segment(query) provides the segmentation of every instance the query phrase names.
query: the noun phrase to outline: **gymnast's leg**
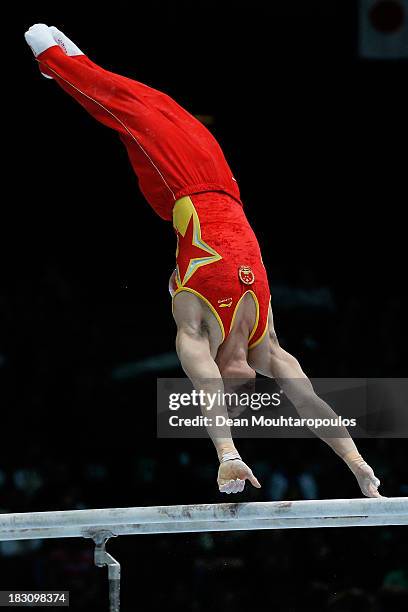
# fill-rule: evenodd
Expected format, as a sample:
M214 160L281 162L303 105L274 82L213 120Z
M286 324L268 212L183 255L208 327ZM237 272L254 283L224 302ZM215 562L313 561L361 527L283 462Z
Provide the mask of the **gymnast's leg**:
M64 90L87 110L98 121L116 131L127 148L130 162L139 180L139 186L147 201L158 214L167 220L171 220L174 203L178 198L194 189L225 189L239 199L239 190L219 145L210 132L195 118L169 96L137 81L112 73L98 66L82 53L79 48L60 32L43 24L36 24L26 32L25 37L37 60L42 73L54 79Z
M255 371L268 377L277 378L285 394L295 407L301 418L326 419L336 418L337 416L327 403L317 396L310 381L302 370L297 360L280 346L274 328L272 311L270 308L268 323L268 332L260 344L249 351L248 362ZM345 462L354 474L364 495L371 497L381 497L377 490L381 482L375 477L373 469L363 460L345 426L335 428L339 437L323 437L319 429L310 428L313 432L331 447Z
M90 114L103 124L117 131L125 140L134 134L142 145L149 144L151 150L154 145L154 139L148 137L149 128L160 134L169 129L169 122L159 109L172 105L188 116L169 96L139 82L105 70L94 63L71 41L55 28L50 28L44 24L36 24L26 32L25 38L37 59L41 72L57 81L61 88L80 103Z

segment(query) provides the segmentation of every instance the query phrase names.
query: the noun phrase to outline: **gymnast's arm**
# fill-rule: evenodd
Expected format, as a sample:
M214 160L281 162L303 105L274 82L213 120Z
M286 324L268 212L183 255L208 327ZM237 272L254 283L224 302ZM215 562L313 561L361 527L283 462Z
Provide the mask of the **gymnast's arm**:
M255 488L261 488L260 484L250 468L244 463L236 449L231 435L230 428L226 422L228 416L227 407L216 399L223 396L224 387L223 382L219 369L211 355L208 335L200 330L200 326L196 327L193 314L194 308L190 302L187 308L179 302L173 312L178 327L176 343L177 353L184 371L191 381L196 391L204 393L200 398L200 407L202 414L205 419L204 424L217 452L220 463L218 474L218 484L220 492L231 493L242 493L247 479ZM169 292L173 296L177 288L175 280L175 271L169 280ZM217 423L217 419L221 419L221 424Z
M263 342L252 350L250 356L250 365L259 373L278 381L286 396L296 409L299 415L307 420L321 420L322 424L327 419L336 419L337 415L329 405L315 393L311 382L303 371L297 359L281 347L274 329L272 310L270 310L268 334ZM309 426L310 430L332 448L345 462L355 476L364 495L371 497L380 497L378 490L380 483L379 479L375 476L373 470L360 455L355 444L346 427L340 426L327 428Z

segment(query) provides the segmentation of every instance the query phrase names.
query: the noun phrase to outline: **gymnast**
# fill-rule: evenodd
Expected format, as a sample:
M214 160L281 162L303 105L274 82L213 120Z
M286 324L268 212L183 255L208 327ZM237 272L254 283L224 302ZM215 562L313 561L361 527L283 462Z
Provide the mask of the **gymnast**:
M182 367L196 389L211 393L223 393L225 380L252 381L257 373L276 379L302 418L334 418L336 413L316 394L296 359L279 345L274 326L268 281L257 239L246 218L237 183L217 141L204 125L167 95L136 81L105 70L94 63L68 38L55 27L37 23L26 32L25 37L44 76L52 79L101 123L117 131L128 152L129 158L147 202L160 217L172 222L177 238L176 267L170 279L169 289L172 296L173 314L177 327L176 348ZM257 489L261 486L251 469L242 461L227 426L220 437L209 426L208 431L219 457L218 484L220 492L235 493L243 491L247 479ZM378 490L380 482L358 451L347 429L339 426L338 437L326 437L310 428L341 457L355 476L363 494L369 497L380 497ZM227 416L227 408L221 404L214 407L215 415Z

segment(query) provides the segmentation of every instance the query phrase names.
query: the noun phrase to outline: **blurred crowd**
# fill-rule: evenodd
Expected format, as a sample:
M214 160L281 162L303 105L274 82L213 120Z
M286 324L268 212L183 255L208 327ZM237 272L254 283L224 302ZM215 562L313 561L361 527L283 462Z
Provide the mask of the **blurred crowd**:
M216 491L216 460L208 440L155 440L154 373L122 381L112 379L112 371L119 363L151 356L152 348L140 341L144 331L134 324L136 301L119 291L111 300L101 301L97 295L85 294L54 263L13 291L1 295L3 331L1 353L2 389L10 408L5 412L0 475L0 511L12 512L227 501ZM142 598L144 610L166 609L215 610L305 610L343 612L397 612L406 608L408 591L406 536L402 527L385 527L155 536L122 538L109 543L108 549L120 559L123 567L123 611L134 609ZM289 284L277 281L272 290L281 342L300 357L310 375L397 375L402 354L397 331L402 315L402 303L394 295L385 300L375 327L375 354L369 339L373 318L368 321L364 295L345 295L335 286L320 283L306 270ZM352 474L319 440L278 440L240 441L239 448L264 486L260 491L250 490L237 497L237 501L353 497L360 495ZM94 568L91 542L74 540L4 542L0 544L0 578L2 589L63 589L71 591L71 608L80 610L107 609L105 571ZM381 479L385 496L408 495L405 442L397 439L363 441L359 446ZM172 329L169 315L168 332L152 340L157 351L172 350ZM176 367L163 374L182 375Z

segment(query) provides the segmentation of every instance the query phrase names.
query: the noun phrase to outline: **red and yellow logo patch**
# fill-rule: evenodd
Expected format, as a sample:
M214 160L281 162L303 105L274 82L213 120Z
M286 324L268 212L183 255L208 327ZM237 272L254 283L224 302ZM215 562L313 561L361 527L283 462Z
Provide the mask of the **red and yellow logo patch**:
M238 271L238 275L241 282L246 285L252 285L255 279L255 276L252 270L249 266L243 265L241 265Z

